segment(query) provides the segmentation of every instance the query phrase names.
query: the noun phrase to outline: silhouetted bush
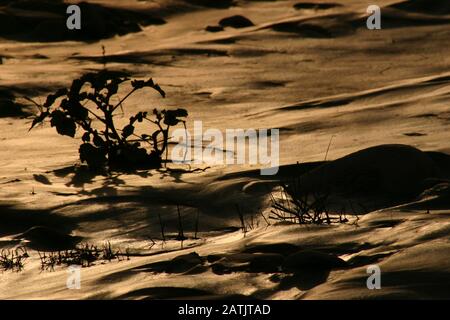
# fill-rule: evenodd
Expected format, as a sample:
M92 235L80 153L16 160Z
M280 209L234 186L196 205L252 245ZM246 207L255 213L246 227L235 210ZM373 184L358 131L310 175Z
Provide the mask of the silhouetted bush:
M336 212L336 208L332 211L333 203L330 199L331 197L331 191L325 186L319 191L311 191L306 188L304 183L299 175L287 181L282 181L278 188L278 192L271 192L271 205L272 209L269 218L276 221L288 222L302 224L319 224L349 223L357 225L359 219L354 210L352 202L348 199L354 219L351 223L346 214L345 206ZM334 203L335 208L337 203Z
M334 219L330 215L327 208L327 203L329 195L327 192L318 192L314 193L305 191L302 185L300 177L296 177L287 182L282 182L280 185L280 192L278 196L275 194L271 194L272 203L272 207L270 219L281 221L288 221L300 224L330 224Z
M70 89L61 89L49 95L42 106L30 99L39 108L40 112L34 119L30 129L41 123L49 117L52 128L53 126L60 135L75 137L77 130L81 129L83 133L81 137L82 143L79 149L80 160L87 163L91 169L98 169L106 167L122 169L145 168L157 168L161 166L163 153L168 151L169 128L181 123L185 126L184 118L188 116L186 109L160 110L154 109L150 115L146 112L139 112L129 118L129 123L119 129L115 119L118 109L122 107L125 100L137 91L146 88L152 88L165 98L165 92L152 79L131 81L132 90L116 103L112 103L112 98L117 95L120 85L130 80L126 75L120 72L103 70L95 73L89 73L73 81ZM135 126L145 121L157 128L148 134L135 134ZM141 145L147 143L151 148L150 153ZM100 130L94 127L95 123L100 123Z

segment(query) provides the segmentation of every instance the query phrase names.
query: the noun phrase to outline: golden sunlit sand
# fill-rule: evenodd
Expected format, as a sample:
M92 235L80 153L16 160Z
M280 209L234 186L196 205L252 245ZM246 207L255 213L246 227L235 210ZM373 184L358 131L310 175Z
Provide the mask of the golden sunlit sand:
M81 36L65 31L65 12L57 13L66 3L36 5L37 1L0 2L0 246L7 251L25 245L28 255L20 272L5 270L0 273L0 299L161 299L184 298L227 299L295 299L450 298L450 61L450 8L447 0L429 2L421 0L380 0L382 30L367 30L367 2L357 0L321 1L203 1L199 0L109 1L98 0L85 3L82 9L90 17ZM135 79L153 78L167 93L165 100L152 90L141 90L124 102L123 114L113 120L125 125L131 115L155 108L185 108L189 113L186 124L191 132L195 121L203 121L203 129L280 129L280 170L275 176L260 176L259 165L172 165L159 169L97 174L84 169L77 156L80 140L58 135L48 123L28 131L37 108L23 97L43 103L47 95L70 84L84 73L104 69L127 72ZM274 197L280 197L280 182L299 177L304 193L327 193L329 211L341 215L342 223L302 225L270 219ZM67 265L41 271L40 254L67 250L87 243L101 248L109 243L123 257L96 261L81 270L81 289L67 290ZM376 264L381 270L381 290L367 289L367 266ZM128 82L118 94L124 96L131 86Z

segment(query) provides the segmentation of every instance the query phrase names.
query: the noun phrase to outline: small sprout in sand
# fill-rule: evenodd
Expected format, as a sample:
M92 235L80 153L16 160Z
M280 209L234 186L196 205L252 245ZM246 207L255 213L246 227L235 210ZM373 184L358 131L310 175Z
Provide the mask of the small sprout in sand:
M151 243L149 247L149 251L150 250L156 245L156 242L152 239L154 238L149 238L149 239Z
M160 213L158 213L158 217L160 226L162 241L163 245L166 241L165 232L165 226L162 220Z
M259 211L261 216L265 222L266 223L266 227L270 226L271 225L267 218L266 217L263 210L261 210Z
M248 231L259 227L259 221L255 213L249 213L245 214L242 210L240 206L236 204L237 213L239 218L240 223L240 227L245 237ZM261 214L265 221L269 224L268 222L262 213Z
M200 239L196 236L198 235L199 221L200 210L198 208L197 210L195 224L194 239Z
M247 227L246 227L244 215L240 208L238 204L236 204L237 213L240 221L242 232L244 233L244 237L246 235L247 231Z
M177 205L178 221L178 235L176 238L176 240L178 240L182 242L187 239L184 235L183 227L183 223L180 211L180 209L179 205Z

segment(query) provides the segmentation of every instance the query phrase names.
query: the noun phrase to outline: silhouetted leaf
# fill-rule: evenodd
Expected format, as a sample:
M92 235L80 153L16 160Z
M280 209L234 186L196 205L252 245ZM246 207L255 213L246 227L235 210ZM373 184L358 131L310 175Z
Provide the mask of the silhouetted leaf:
M69 97L70 97L74 98L78 96L81 89L84 83L85 82L79 79L74 79L72 83L69 94L68 93Z
M76 120L83 120L87 119L88 115L88 110L84 107L83 107L79 101L71 99L71 100L64 99L63 101L62 99L60 106L63 110L67 111L68 114Z
M162 115L161 111L157 110L158 109L153 109L153 111L152 111L155 116L157 119L157 120L161 120L162 119Z
M162 97L165 98L166 94L165 93L161 88L159 85L157 85L153 86L154 89L159 92Z
M142 122L145 117L147 116L147 112L139 112L135 117L138 122Z
M140 80L133 80L131 83L132 87L136 90L141 89L145 87L150 87L159 92L162 97L164 98L165 96L165 92L161 89L159 85L154 83L152 79L151 78L146 81Z
M49 116L49 112L47 111L43 112L42 111L39 115L34 118L31 126L29 130L30 130L35 126L38 124L42 123L45 118Z
M132 87L137 90L140 89L144 88L145 84L146 83L142 80L133 80L131 83Z
M104 147L105 143L105 141L101 138L99 134L95 132L94 135L93 142L95 146L100 147Z
M56 127L56 129L59 134L68 136L73 137L75 136L76 129L76 125L74 121L74 120L69 117L63 112L59 110L56 110L51 113L51 125L52 127Z
M84 143L80 146L79 151L80 159L82 162L86 162L90 168L94 169L101 168L105 165L106 161L106 156L105 152L100 148L97 148L92 145L88 143Z
M106 86L106 87L108 91L108 96L110 97L118 92L119 86L121 83L127 80L127 78L114 78L110 80L110 81Z
M85 132L82 137L82 141L85 142L90 142L90 134L89 132Z
M177 125L180 121L180 120L176 118L173 114L169 113L170 114L166 114L164 118L164 124L168 125L169 126L173 126Z
M123 128L122 133L123 138L125 138L125 139L134 133L134 129L135 129L133 125L128 125Z
M53 104L58 98L67 94L67 89L60 89L54 94L52 94L48 95L46 101L43 106L46 108L48 108L53 105Z
M177 118L180 117L186 117L188 114L186 110L184 109L177 109L175 110L166 110L164 113L164 122L166 125L173 126L177 125L181 120Z

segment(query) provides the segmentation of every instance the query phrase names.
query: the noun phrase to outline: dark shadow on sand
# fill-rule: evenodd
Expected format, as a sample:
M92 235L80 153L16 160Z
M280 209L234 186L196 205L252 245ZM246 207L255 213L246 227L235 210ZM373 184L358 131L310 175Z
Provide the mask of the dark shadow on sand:
M5 117L25 117L31 115L31 112L28 107L24 105L17 102L16 99L15 94L8 88L0 86L0 118Z
M85 41L96 41L102 39L109 38L116 35L124 35L129 33L141 31L141 26L165 24L164 20L156 15L156 13L143 10L137 11L122 9L84 2L78 4L82 13L81 18L82 30L69 30L66 25L67 13L66 15L67 4L60 0L50 1L33 0L15 1L9 1L5 0L0 10L0 37L15 40L36 42L34 41L46 42L72 40Z
M0 207L0 236L6 236L23 232L35 226L42 226L58 230L62 232L70 233L78 224L72 219L68 217L64 217L51 212L50 210L40 209L22 209L13 205L2 204Z

